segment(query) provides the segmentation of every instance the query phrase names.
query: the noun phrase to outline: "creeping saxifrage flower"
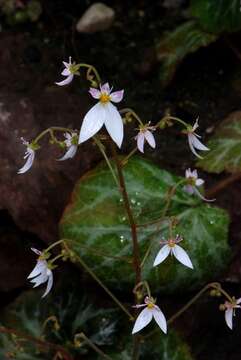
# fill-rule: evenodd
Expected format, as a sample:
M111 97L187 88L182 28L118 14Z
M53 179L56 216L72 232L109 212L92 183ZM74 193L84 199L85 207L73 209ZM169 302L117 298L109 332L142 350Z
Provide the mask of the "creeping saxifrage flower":
M67 78L59 82L55 82L56 85L61 86L67 85L73 81L74 75L79 75L79 64L72 63L71 57L69 57L69 61L68 63L64 61L63 62L65 68L61 73L61 75L65 76Z
M199 158L202 158L196 151L195 149L204 151L208 151L210 149L203 144L201 142L198 138L201 138L201 136L195 133L196 129L199 127L198 122L198 118L193 126L189 126L186 130L183 131L186 135L187 133L189 146L193 154Z
M36 144L30 143L23 138L21 138L23 145L25 145L27 148L25 152L24 159L26 159L26 161L22 168L21 167L18 171L18 174L22 174L26 172L32 167L35 157L35 150L36 150L40 147Z
M232 301L224 301L226 302L219 307L223 310L225 310L225 321L228 327L232 330L233 328L233 318L235 315L235 309L240 308L241 308L240 303L241 305L241 298L237 299L236 300L234 296L232 299Z
M67 133L64 133L65 138L64 142L67 150L66 153L57 161L63 161L74 157L77 151L78 145L78 134L75 132L71 133L65 132Z
M143 153L144 151L144 145L145 141L153 148L157 147L156 146L155 138L154 137L152 133L155 129L155 127L149 125L149 123L145 125L139 127L139 131L136 137L135 138L137 141L137 147L139 151Z
M33 279L29 281L34 284L34 288L46 282L47 282L47 287L42 297L45 297L50 291L53 285L53 275L52 271L49 267L48 263L45 258L44 260L43 253L35 248L31 248L32 251L38 255L37 263L36 265L30 274L29 273L28 279Z
M195 170L191 171L190 167L189 169L186 169L185 174L186 181L186 185L184 187L184 191L190 194L191 195L195 194L203 200L209 202L215 201L215 199L207 199L201 194L197 188L198 187L202 186L204 184L204 180L200 178L198 178L197 170Z
M193 269L193 265L187 253L183 248L176 244L183 240L182 236L176 235L176 239L172 239L172 238L167 241L161 241L160 244L163 245L159 251L154 261L153 267L154 266L156 266L163 262L168 256L169 255L174 255L174 256L179 262L188 267L192 269Z
M132 333L133 334L137 333L149 324L153 318L164 333L167 333L167 324L166 319L163 313L157 305L155 305L155 300L151 297L146 296L144 300L144 304L137 305L133 306L136 308L140 308L144 307L144 308L138 316L136 320L133 328Z
M89 91L92 97L100 101L90 109L85 116L80 130L79 139L79 143L82 143L90 138L96 134L104 124L110 136L117 145L120 148L123 140L123 122L120 114L116 107L111 102L118 103L123 99L124 90L117 91L112 93L108 83L100 86L100 90L91 87Z

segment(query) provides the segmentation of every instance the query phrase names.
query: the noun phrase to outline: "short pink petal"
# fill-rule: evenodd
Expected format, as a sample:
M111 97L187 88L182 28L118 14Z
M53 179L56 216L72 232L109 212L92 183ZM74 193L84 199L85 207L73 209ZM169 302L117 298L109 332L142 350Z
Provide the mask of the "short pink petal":
M91 88L90 87L89 92L93 98L98 99L100 98L101 94L100 90L99 90L95 88Z
M122 101L124 93L124 90L121 90L111 93L110 98L111 101L115 103L120 103L118 102Z
M105 92L109 94L110 92L110 88L109 83L106 83L100 87L101 91L101 92Z

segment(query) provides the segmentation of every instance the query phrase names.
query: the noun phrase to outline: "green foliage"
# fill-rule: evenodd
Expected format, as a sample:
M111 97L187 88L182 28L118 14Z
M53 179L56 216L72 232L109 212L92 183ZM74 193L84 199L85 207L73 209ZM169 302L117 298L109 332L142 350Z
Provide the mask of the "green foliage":
M118 312L111 309L105 309L95 306L83 294L79 295L77 291L66 291L66 288L61 290L61 295L57 296L54 302L52 297L42 300L39 291L34 290L19 297L11 306L7 308L2 316L2 325L19 331L23 334L28 335L41 340L45 340L54 344L58 344L64 347L73 354L87 354L92 351L82 338L80 341L80 347L76 348L74 344L75 335L84 332L97 346L109 346L113 344L116 329L116 325L119 317ZM39 359L52 360L55 351L51 347L46 349L42 348L38 349L35 343L21 340L17 337L0 333L0 358L3 359L9 354L14 354L14 359L21 360L35 360Z
M0 0L0 8L5 16L6 16L6 20L9 24L13 26L14 25L24 23L29 21L34 22L38 20L42 12L42 6L40 1L36 0L31 0L25 3L23 1L22 6L17 6L15 0Z
M240 0L220 0L216 1L210 0L192 0L190 9L193 16L196 17L201 25L206 31L218 34L222 32L233 32L237 31L241 29L241 13L240 9L241 7Z
M196 288L205 282L214 278L225 266L228 260L229 250L227 243L227 236L229 219L227 213L221 209L202 202L196 197L191 196L183 191L182 186L178 187L170 205L167 216L175 216L179 221L175 234L181 234L184 238L182 245L188 252L194 264L194 270L188 269L170 257L162 264L157 267L153 268L153 261L160 247L159 241L163 238L168 238L168 221L160 221L160 217L166 202L168 191L179 182L179 178L141 158L135 157L130 160L124 169L125 178L132 209L137 223L147 225L138 227L138 236L142 259L148 247L152 244L150 253L143 267L143 278L148 281L155 291L162 290L172 292L185 288L185 290ZM80 179L73 191L72 198L63 215L60 226L61 237L71 239L70 245L75 252L87 262L106 284L113 288L127 291L132 289L135 277L131 262L132 244L130 230L119 191L106 165L101 165ZM125 257L125 259L114 259L109 256ZM210 263L212 263L212 272L210 272Z
M198 166L199 166L206 171L214 173L220 173L225 170L231 172L241 172L241 112L237 111L229 115L219 126L216 131L214 136L209 140L208 145L210 150L207 154L204 159L198 161Z
M160 73L160 77L163 84L168 83L172 78L175 72L177 67L181 62L187 55L196 51L200 48L208 45L216 40L217 38L214 34L209 34L202 30L198 24L194 21L189 21L179 26L172 32L170 32L163 36L163 37L158 44L157 51L157 56L159 60L162 64Z

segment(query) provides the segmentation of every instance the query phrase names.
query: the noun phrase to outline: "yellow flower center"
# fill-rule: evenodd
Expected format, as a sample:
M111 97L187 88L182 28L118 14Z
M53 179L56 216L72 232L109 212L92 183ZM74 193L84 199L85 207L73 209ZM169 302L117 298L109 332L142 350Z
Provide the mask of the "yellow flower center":
M150 309L154 308L154 304L152 303L148 303L147 308Z
M110 96L106 93L102 93L100 97L100 102L104 104L108 103L110 100Z
M173 239L169 239L168 242L169 247L174 247L176 243L175 242Z

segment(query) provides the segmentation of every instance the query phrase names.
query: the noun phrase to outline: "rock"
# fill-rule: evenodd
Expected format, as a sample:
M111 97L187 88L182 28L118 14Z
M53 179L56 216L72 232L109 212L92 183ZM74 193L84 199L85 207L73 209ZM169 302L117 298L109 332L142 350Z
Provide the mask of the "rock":
M113 9L106 5L102 3L94 3L94 4L90 6L82 16L78 22L76 26L76 30L81 33L95 33L95 32L107 30L112 24L114 20L115 16L115 12Z

